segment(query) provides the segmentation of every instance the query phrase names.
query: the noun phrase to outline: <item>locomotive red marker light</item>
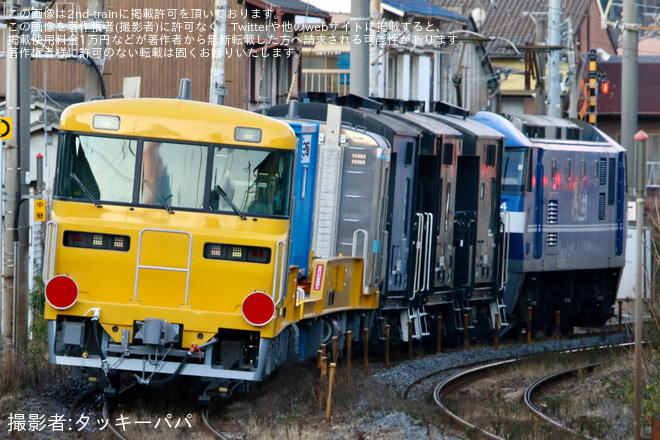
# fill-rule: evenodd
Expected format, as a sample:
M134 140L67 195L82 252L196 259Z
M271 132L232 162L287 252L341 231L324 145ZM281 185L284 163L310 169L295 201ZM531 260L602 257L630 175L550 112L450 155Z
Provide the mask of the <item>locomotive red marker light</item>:
M320 290L322 286L323 273L324 269L324 265L320 264L318 264L316 268L316 272L314 286L314 290Z
M268 295L262 292L253 292L244 299L242 306L242 313L245 320L250 324L256 326L262 326L270 322L274 316L275 309L275 305L272 298Z
M45 288L45 296L48 303L55 309L63 310L72 306L78 300L78 287L76 283L71 277L60 275L52 278L47 284Z

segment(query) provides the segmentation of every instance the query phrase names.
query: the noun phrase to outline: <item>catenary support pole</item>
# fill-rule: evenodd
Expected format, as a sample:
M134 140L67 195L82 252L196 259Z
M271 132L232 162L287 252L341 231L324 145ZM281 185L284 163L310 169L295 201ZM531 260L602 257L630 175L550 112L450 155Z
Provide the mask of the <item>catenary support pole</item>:
M212 62L210 80L210 88L209 103L224 105L227 90L225 84L226 31L227 27L227 15L228 11L227 4L227 0L215 0L214 5L214 22L213 43Z
M351 0L351 31L350 54L350 93L368 97L369 89L369 45L365 40L369 33L368 29L369 23L370 4L368 0Z
M104 29L105 25L103 15L105 4L105 0L88 0L87 7L88 18L85 24L85 30L87 57L86 58L89 64L86 72L85 83L85 100L87 101L95 97L103 95L102 88L103 57L104 53L104 45L101 36L105 31Z

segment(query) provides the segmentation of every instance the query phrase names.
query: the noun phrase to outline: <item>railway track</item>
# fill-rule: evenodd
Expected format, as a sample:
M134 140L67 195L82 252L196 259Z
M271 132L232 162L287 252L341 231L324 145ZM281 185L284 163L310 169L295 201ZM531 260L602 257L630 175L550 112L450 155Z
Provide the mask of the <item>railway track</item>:
M102 417L106 422L106 429L116 438L122 440L131 440L143 438L145 433L134 426L139 422L125 423L114 423L124 419L124 413L120 414L120 417L116 417L116 411L119 403L124 404L134 394L136 387L130 386L121 391L115 399L105 401L102 411ZM231 440L218 427L213 424L210 417L211 409L214 405L215 401L209 405L202 409L191 410L184 420L173 418L162 424L162 429L173 431L179 428L179 424L183 429L188 428L191 433L195 431L204 431L221 440ZM201 426L194 426L191 422L194 418L195 422L197 419L201 420ZM183 430L177 438L182 438L179 436L186 436ZM192 417L192 411L197 413L196 417ZM130 412L136 412L132 408L128 408ZM133 427L129 427L132 423Z
M212 405L208 405L202 412L202 420L204 424L208 431L212 433L216 438L223 440L229 440L229 438L225 435L212 423L210 415L210 409Z
M110 426L116 425L115 421L120 418L122 414L130 414L134 418L141 415L146 418L150 414L153 419L171 413L179 414L183 411L189 411L194 415L190 420L193 429L189 430L189 434L199 435L203 438L218 438L222 439L233 438L242 433L246 426L224 423L219 416L219 411L235 411L233 406L222 406L220 410L218 406L223 401L213 401L209 407L203 412L190 404L181 409L179 394L173 394L159 398L152 396L147 400L142 398L139 393L134 394L136 399L126 398L122 392L114 407L110 403L102 418L111 421L105 430L112 431L115 438L144 438L144 431L137 430L135 425L128 427L124 430L122 426ZM487 375L491 360L479 355L478 351L472 352L453 352L434 357L442 361L442 365L449 367L439 369L421 379L416 380L412 385L408 381L408 388L403 395L399 391L398 395L413 400L429 389L431 381L439 382L438 375L454 373L458 368L466 368L467 364L458 360L455 355L463 353L463 360L477 359L481 358L481 362L472 362L470 366L477 370L482 369ZM516 347L511 347L512 359L505 359L501 358L497 360L502 368L524 362L528 356L521 356ZM567 349L565 344L563 349L556 350L549 350L549 346L541 347L543 353L555 355L555 353L570 352L585 352L587 348L573 348ZM182 438L185 433L172 429L167 432L163 432L162 438ZM461 416L474 424L463 424L471 431L477 431L480 423L469 416ZM518 413L529 413L528 418L530 422L539 425L538 421L534 419L529 410L523 410L522 404L518 403ZM444 391L448 393L460 390L463 385L456 380L451 387L447 386ZM465 374L462 380L463 384L469 384L470 380L469 374ZM447 425L441 424L434 427L440 430L449 429ZM499 432L488 438L507 438ZM416 361L408 371L419 371ZM409 377L405 372L400 372L399 380ZM564 436L564 440L577 438L574 433L569 436ZM536 381L540 375L529 380L528 384ZM144 407L154 408L145 413ZM381 370L382 373L391 372L393 370ZM409 363L405 362L399 365L403 367ZM522 391L518 400L522 402ZM507 348L502 348L502 356ZM414 390L408 395L415 386L419 388ZM535 390L544 388L540 385ZM141 404L135 401L143 400ZM418 362L425 362L421 358ZM533 398L535 392L530 394ZM426 372L433 371L429 368ZM439 400L444 401L442 396ZM447 405L450 411L451 406ZM235 420L235 416L231 417Z
M448 406L443 402L443 398L468 384L485 377L496 369L507 366L519 360L515 359L510 360L496 362L491 364L478 366L457 374L441 382L436 388L434 392L434 399L437 405L453 420L461 425L478 432L484 437L493 440L505 440L503 438L479 428L450 410Z
M537 406L534 403L534 395L541 389L548 386L552 383L563 380L569 376L573 376L582 371L592 371L596 366L601 365L601 363L593 364L582 367L564 370L550 375L538 380L528 387L524 396L524 401L529 410L542 420L559 428L578 435L576 431L570 428L560 421L548 415ZM587 439L596 440L595 438L584 434L579 434L580 435Z
M484 438L500 440L507 437L498 432L493 432L483 429L451 409L451 405L447 404L448 397L458 393L481 381L493 381L492 375L505 368L521 362L523 358L494 361L484 365L472 366L467 370L458 373L442 381L435 387L433 395L436 403L448 417L466 430L478 432ZM522 401L529 412L544 421L549 426L564 433L563 438L576 438L593 440L595 438L570 428L560 421L544 413L534 402L534 396L542 389L556 382L566 380L569 376L573 376L580 372L593 370L599 363L564 370L550 374L534 382L526 388ZM626 343L609 346L594 347L588 350L577 350L561 351L564 354L584 353L591 350L618 348L624 348L630 345ZM510 422L513 423L527 423L524 419ZM498 426L498 431L502 430L502 426ZM524 360L530 360L531 356Z
M112 400L109 400L104 404L102 412L104 421L109 421L113 420L111 417L115 402ZM117 438L121 440L131 440L123 435L116 426L112 423L108 423L107 425L110 432Z

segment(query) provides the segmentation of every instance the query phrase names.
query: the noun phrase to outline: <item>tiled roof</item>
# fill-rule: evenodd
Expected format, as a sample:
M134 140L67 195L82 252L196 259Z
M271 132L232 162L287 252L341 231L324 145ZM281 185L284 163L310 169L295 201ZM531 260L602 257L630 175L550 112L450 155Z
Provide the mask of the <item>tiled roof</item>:
M486 13L484 24L479 28L479 32L485 36L506 38L518 46L528 43L533 44L535 40L535 22L528 14L541 13L548 13L548 2L536 0L431 0L434 4L469 18L474 9L480 8ZM578 29L588 12L589 1L579 0L562 0L562 13L561 18L562 22L568 17L572 18L573 29ZM513 48L502 40L495 40L490 46L488 53L492 56L506 56L514 53Z
M387 5L415 16L422 17L442 18L460 22L467 23L468 19L465 17L457 13L438 6L434 5L432 1L420 0L382 0L382 4Z
M66 92L53 92L49 91L47 95L49 99L49 105L51 106L54 104L58 106L63 109L69 106L77 103L84 102L84 93Z

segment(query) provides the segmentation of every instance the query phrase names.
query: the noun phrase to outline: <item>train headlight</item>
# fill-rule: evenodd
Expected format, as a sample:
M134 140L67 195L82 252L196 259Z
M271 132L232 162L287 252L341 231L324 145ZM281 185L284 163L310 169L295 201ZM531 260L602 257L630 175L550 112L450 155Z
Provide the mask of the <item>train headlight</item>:
M66 230L63 235L63 245L69 247L96 249L110 250L128 252L130 245L130 236L74 231L70 231Z
M260 143L262 135L261 129L256 128L240 127L236 127L235 130L234 137L235 141L239 142L243 142Z
M275 305L272 298L264 292L253 292L244 299L242 306L242 313L245 320L250 324L256 326L262 326L268 324L273 319L275 311Z
M45 288L45 292L46 302L54 308L60 310L68 309L70 307L77 301L79 291L76 282L70 277L63 275L58 275L49 280Z
M119 116L109 115L102 115L98 114L93 116L93 128L100 130L111 130L115 131L120 129L120 120Z
M246 246L218 243L205 243L203 254L204 258L233 261L241 261L266 264L270 263L271 249L263 247Z

